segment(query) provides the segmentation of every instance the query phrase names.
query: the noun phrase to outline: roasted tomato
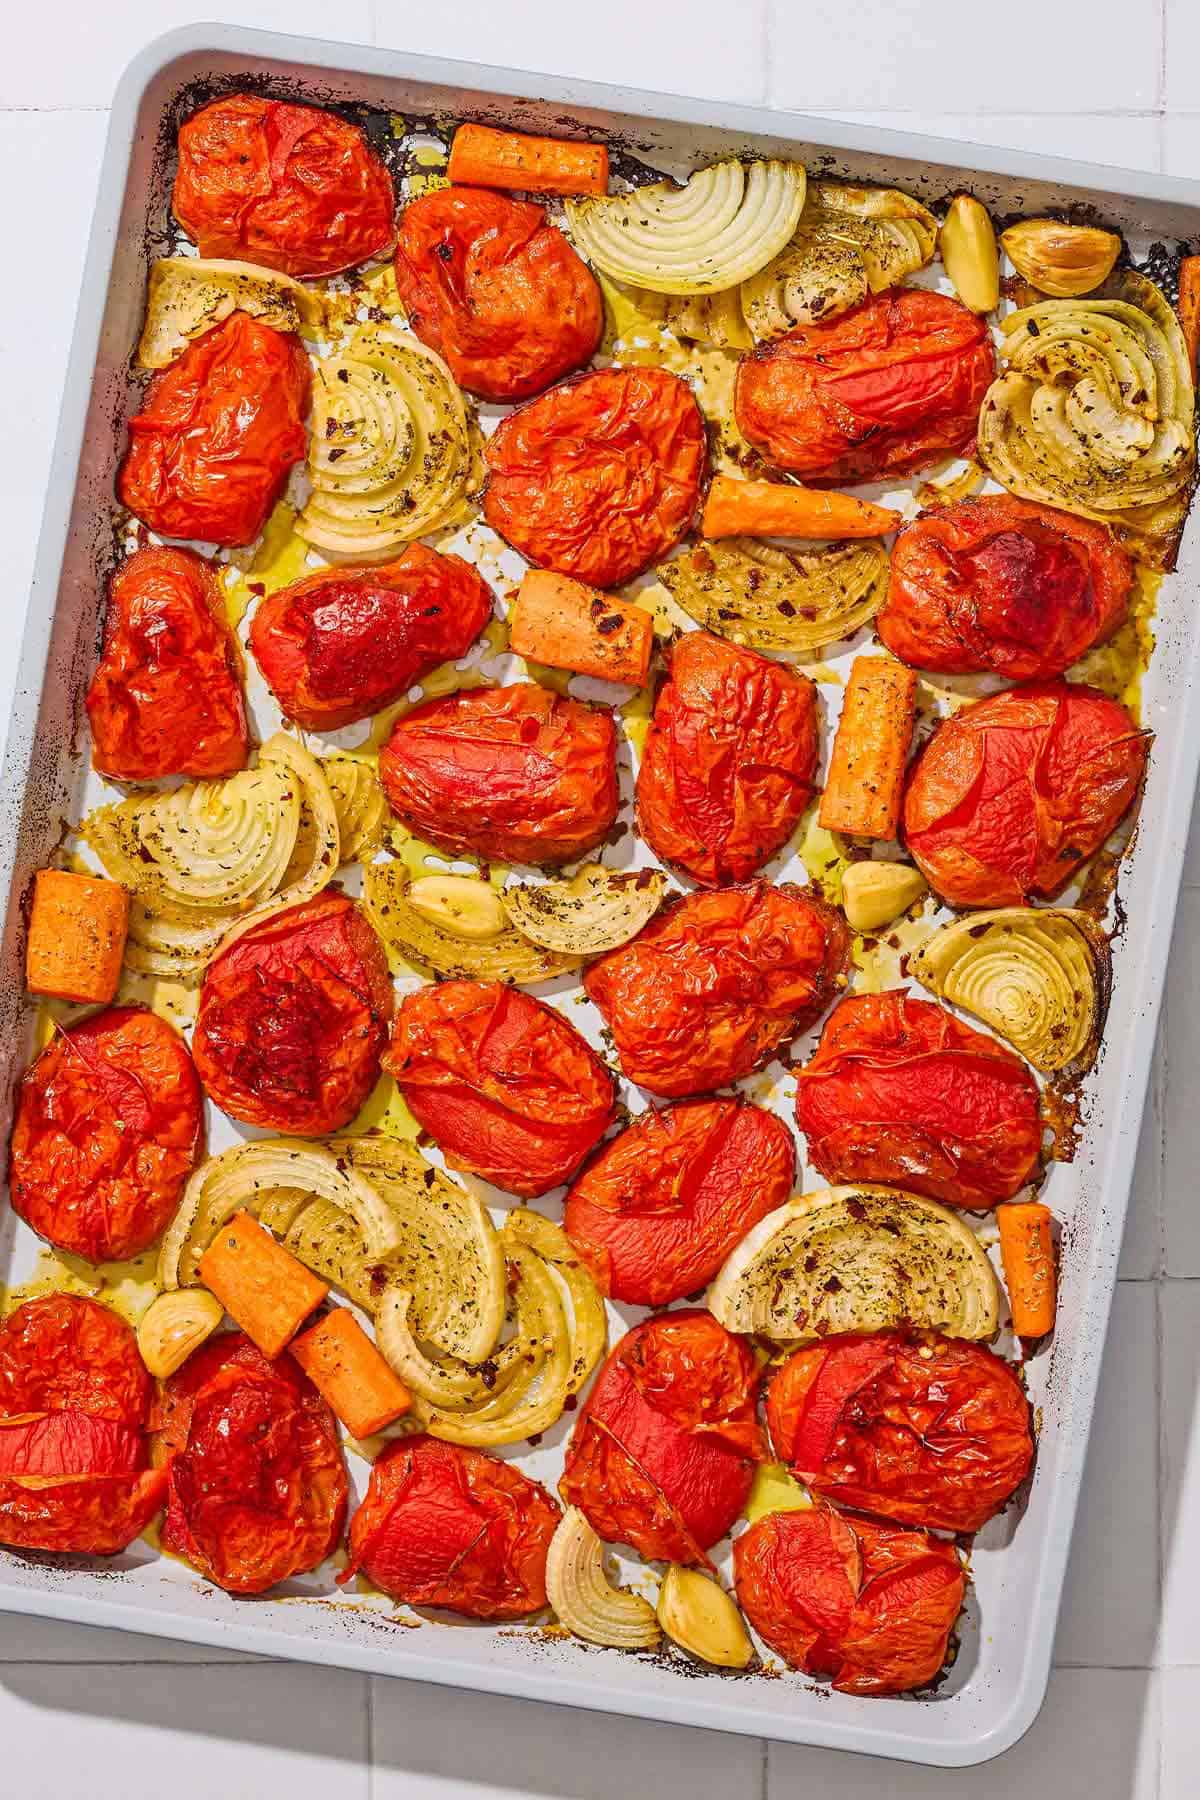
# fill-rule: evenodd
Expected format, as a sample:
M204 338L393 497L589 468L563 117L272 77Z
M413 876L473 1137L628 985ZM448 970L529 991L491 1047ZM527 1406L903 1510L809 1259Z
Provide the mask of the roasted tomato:
M197 1070L208 1094L230 1116L280 1133L321 1137L351 1121L376 1082L393 1008L393 992L385 954L372 928L351 900L339 892L327 890L306 903L283 910L245 932L207 966L192 1043Z
M248 727L236 641L226 621L220 589L214 567L190 551L166 546L140 549L121 566L110 584L103 654L86 696L96 769L116 780L138 782L173 775L210 778L242 770L248 755Z
M147 1448L144 1432L151 1388L130 1327L110 1310L87 1298L56 1293L24 1303L0 1325L0 1543L21 1548L98 1555L117 1554L142 1532L165 1502L165 1476L146 1470Z
M162 1540L165 1548L183 1557L204 1576L232 1593L258 1593L292 1576L313 1570L331 1554L341 1535L350 1487L334 1416L289 1354L270 1361L241 1333L232 1331L208 1340L164 1386L158 1402L156 1460L165 1462L169 1486Z
M607 1069L571 1024L553 1008L502 983L450 980L406 994L398 1009L392 1041L383 1061L419 1124L436 1139L450 1165L472 1171L504 1189L525 1196L539 1195L567 1180L610 1123L614 1105L614 1083Z
M566 382L506 417L487 443L488 482L484 502L485 521L533 565L553 569L602 588L623 583L670 550L688 530L697 508L707 455L704 421L690 389L677 376L658 368L635 366L605 369Z
M1134 802L1145 768L1150 741L1120 704L1091 687L1058 680L1000 693L959 711L942 722L910 769L904 802L903 831L906 844L934 891L955 907L997 907L1057 896L1079 866L1101 846Z
M835 1690L853 1695L888 1695L921 1687L935 1680L946 1662L950 1633L962 1607L966 1575L954 1545L919 1531L845 1518L822 1504L812 1509L769 1513L734 1541L734 1570L737 1601L759 1636L791 1666L810 1675L832 1675Z
M375 1586L402 1604L445 1608L475 1618L496 1620L522 1617L546 1605L545 1571L548 1548L562 1513L545 1487L498 1458L421 1435L389 1443L374 1462L366 1495L353 1518L349 1536L350 1562L337 1581L344 1583L361 1569Z
M630 1544L647 1559L706 1565L706 1551L727 1533L745 1504L763 1445L756 1415L758 1375L753 1353L706 1312L685 1310L647 1320L626 1334L611 1352L576 1423L567 1450L560 1491L567 1503L580 1507L601 1538Z
M333 731L367 717L395 701L439 663L464 656L491 616L493 595L471 564L418 543L408 547L396 561L369 569L324 569L266 598L256 610L249 632L249 646L284 715L309 730Z
M814 684L802 674L704 631L685 633L670 653L667 680L659 690L637 782L637 818L642 835L660 858L679 867L705 886L747 879L788 839L812 793L818 755L817 708Z
M645 1112L600 1151L574 1183L566 1199L563 1224L575 1248L605 1294L622 1302L658 1307L697 1291L714 1276L730 1251L764 1215L788 1200L795 1169L795 1145L779 1117L738 1099L713 1098Z
M950 297L923 289L901 288L872 298L829 322L799 326L741 359L735 387L735 414L742 434L772 462L809 478L833 482L866 480L920 469L972 447L981 403L994 374L994 355L986 321Z
M1030 1469L1034 1450L1028 1400L1011 1366L982 1345L932 1334L886 1334L836 1337L793 1354L774 1377L768 1392L767 1417L773 1448L801 1479L825 1500L904 1523L963 1533L976 1532L1005 1505Z
M404 208L394 257L397 284L412 331L445 359L459 385L493 402L525 399L589 360L599 344L604 322L603 300L595 277L539 206L480 188L450 187L425 194Z
M392 809L417 835L445 850L518 863L562 863L600 844L613 824L617 812L616 733L611 714L528 682L469 690L427 702L400 718L380 756L379 773Z
M960 1207L983 1210L1012 1197L1038 1169L1043 1132L1038 1085L1023 1060L998 1040L964 1024L943 1006L891 989L878 994L846 995L832 1012L813 1058L799 1071L796 1112L812 1164L830 1182L891 1184Z
M382 252L393 234L394 194L390 175L359 129L328 111L241 93L210 103L184 123L178 135L178 167L171 204L176 217L198 246L201 257L239 259L275 268L298 278L333 275Z
M610 1027L624 1074L651 1092L673 1098L723 1086L757 1069L818 1017L845 983L850 942L842 916L803 887L758 882L716 892L691 894L664 908L632 942L601 957L587 968L583 985Z
M224 545L245 545L257 537L294 464L303 459L308 442L304 423L310 397L310 366L300 342L237 310L227 320L192 343L175 362L151 379L141 411L129 420L130 447L118 475L118 497L126 507L154 531L167 537L197 539Z
M1116 629L1126 617L1134 564L1103 525L1004 495L970 499L921 516L901 532L893 549L888 597L875 622L878 635L891 652L910 666L947 673L993 672L1015 682L1055 677Z
M146 1009L120 1006L93 1015L67 1032L59 1032L25 1075L20 1088L11 1147L10 1179L12 1207L37 1233L59 1248L95 1262L126 1259L144 1251L166 1228L201 1149L203 1123L202 1094L187 1046L171 1026Z

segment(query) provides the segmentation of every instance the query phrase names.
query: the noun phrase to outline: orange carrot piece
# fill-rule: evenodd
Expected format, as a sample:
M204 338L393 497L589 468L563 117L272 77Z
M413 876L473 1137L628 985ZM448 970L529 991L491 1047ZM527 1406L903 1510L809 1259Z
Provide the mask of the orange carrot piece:
M514 653L548 665L607 680L641 686L647 681L653 647L654 617L644 608L552 571L534 570L525 574L510 621L510 643Z
M504 131L471 122L458 126L451 148L447 172L451 183L465 185L561 195L606 195L609 175L608 154L605 145L569 141Z
M1197 359L1200 352L1200 256L1189 256L1182 260L1180 267L1177 313L1188 351L1190 368L1194 379L1197 371Z
M701 533L709 539L734 535L785 536L828 539L877 537L898 529L902 521L899 513L847 494L807 488L783 482L743 480L719 474L712 479L701 521Z
M221 1228L200 1260L198 1271L203 1284L214 1294L234 1320L268 1359L280 1355L302 1323L327 1296L329 1289L243 1209Z
M112 881L54 869L42 869L36 874L26 950L26 985L31 992L82 1003L111 1001L119 982L128 926L129 894L123 886Z
M410 1410L412 1396L350 1311L344 1307L334 1309L292 1343L291 1353L342 1423L356 1438L367 1438Z
M857 657L852 664L836 733L827 784L819 806L819 824L826 829L862 838L894 839L898 829L904 775L915 716L916 673L890 657Z
M1053 1214L1039 1201L1004 1204L996 1212L1002 1262L1009 1295L1014 1330L1020 1337L1039 1338L1053 1328L1056 1310L1056 1269L1051 1227Z

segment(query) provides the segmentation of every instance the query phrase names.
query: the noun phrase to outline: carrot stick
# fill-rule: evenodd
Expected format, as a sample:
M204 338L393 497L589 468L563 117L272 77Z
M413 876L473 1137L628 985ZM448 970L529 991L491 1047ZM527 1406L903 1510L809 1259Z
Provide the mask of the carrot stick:
M653 616L645 608L590 587L564 575L536 569L525 574L510 621L510 646L516 654L546 664L602 679L641 686L646 683L653 646Z
M717 474L711 483L701 522L702 535L711 539L734 535L786 536L829 539L878 537L899 528L901 516L893 511L842 493L811 489L780 482L743 480Z
M43 869L36 874L26 950L26 985L30 991L81 1003L110 1001L114 997L120 976L128 925L129 893L115 882L66 871Z
M821 827L855 836L879 839L894 839L898 828L904 774L914 721L916 673L889 657L858 657L852 664L835 738L827 784L818 810Z
M1180 267L1177 313L1188 351L1190 369L1195 379L1197 368L1197 359L1200 352L1200 255L1183 258Z
M566 195L605 195L608 184L608 152L604 145L568 141L503 131L477 124L468 123L458 126L451 148L447 172L452 184Z
M408 1411L412 1403L409 1392L349 1310L339 1306L291 1343L291 1353L342 1423L357 1438L369 1437Z
M248 1212L242 1210L221 1228L199 1262L199 1277L266 1357L275 1358L283 1351L305 1319L327 1296L330 1289L275 1240Z
M1001 1205L996 1214L1003 1267L1011 1306L1013 1329L1021 1337L1040 1337L1052 1329L1056 1310L1056 1271L1051 1229L1052 1214L1046 1206L1037 1201Z

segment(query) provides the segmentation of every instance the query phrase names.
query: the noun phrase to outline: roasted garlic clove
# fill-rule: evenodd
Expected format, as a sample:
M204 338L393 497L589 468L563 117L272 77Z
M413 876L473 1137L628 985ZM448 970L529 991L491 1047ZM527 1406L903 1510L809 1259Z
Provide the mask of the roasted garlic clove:
M410 883L405 896L409 904L422 918L455 936L470 942L488 942L499 936L508 923L505 909L496 891L479 878L452 875L422 877Z
M550 1544L546 1565L546 1588L548 1598L561 1623L575 1635L595 1644L631 1649L653 1648L661 1639L653 1607L641 1596L612 1586L605 1572L603 1544L579 1508L568 1507Z
M222 1304L205 1288L174 1289L159 1294L142 1317L137 1329L137 1345L146 1369L155 1378L164 1379L173 1374L216 1329L224 1315Z
M1118 235L1100 228L1065 224L1047 218L1020 222L1004 231L1000 241L1017 271L1043 293L1060 299L1088 294L1106 280L1113 268L1121 247Z
M999 301L999 260L996 238L990 217L981 203L970 195L960 194L952 201L938 236L942 262L960 301L972 311L982 314L995 310Z
M743 1669L754 1657L754 1647L736 1603L713 1579L697 1570L674 1564L668 1568L658 1595L657 1618L667 1636L688 1653L715 1666Z
M929 890L923 875L908 864L883 861L862 861L850 865L842 875L842 904L847 921L856 932L876 931L894 920Z

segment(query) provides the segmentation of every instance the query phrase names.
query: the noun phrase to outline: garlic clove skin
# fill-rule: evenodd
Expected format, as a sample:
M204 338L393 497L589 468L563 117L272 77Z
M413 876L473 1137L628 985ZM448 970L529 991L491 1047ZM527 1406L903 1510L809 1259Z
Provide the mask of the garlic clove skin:
M136 1334L137 1346L147 1371L156 1379L165 1379L174 1373L216 1329L224 1316L224 1309L214 1295L202 1288L181 1288L159 1294L139 1322Z
M423 877L411 882L404 895L409 904L420 916L449 933L468 942L488 942L501 935L508 923L507 913L497 892L487 883L478 878L452 875Z
M734 1599L711 1578L697 1570L673 1564L668 1568L658 1595L657 1616L664 1633L681 1648L701 1660L720 1667L744 1669L754 1657L754 1646Z
M1065 224L1049 219L1024 220L1002 233L1001 244L1018 272L1042 293L1060 299L1088 294L1101 285L1112 271L1121 249L1120 237L1100 228Z
M862 861L850 865L842 875L842 906L847 921L856 932L873 931L891 923L928 891L928 885L919 871L907 864L883 861Z
M939 246L943 265L960 301L972 311L981 314L993 311L999 304L999 256L995 232L989 215L980 202L970 195L959 194L952 201L939 233Z

